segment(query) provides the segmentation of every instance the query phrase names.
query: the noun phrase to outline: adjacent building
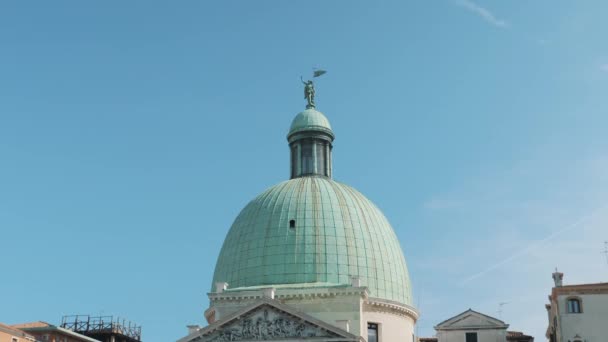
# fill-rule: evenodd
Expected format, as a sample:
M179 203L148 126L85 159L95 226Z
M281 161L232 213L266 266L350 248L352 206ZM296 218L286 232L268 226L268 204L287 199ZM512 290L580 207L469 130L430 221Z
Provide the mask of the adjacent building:
M141 342L141 327L126 320L108 316L70 315L72 316L63 316L61 326L56 326L46 322L40 321L18 324L7 326L0 324L0 342L5 342L4 336L13 335L12 339L5 339L9 342L23 342L27 341L46 342ZM24 335L21 338L18 334Z
M276 340L285 341L364 341L371 342L414 341L414 327L419 313L413 305L411 283L401 246L389 222L378 207L357 190L333 179L333 151L334 133L326 116L315 108L311 81L306 84L307 109L295 115L287 135L289 149L290 179L271 187L252 200L238 215L227 235L218 258L209 295L210 305L204 314L209 325L204 328L189 326L189 334L179 342Z
M36 340L34 336L16 328L0 323L0 342L26 342L28 341L35 342Z
M36 341L45 342L100 342L100 341L61 327L59 327L42 321L33 322L13 325L10 327L16 328L25 332L30 335L34 336Z
M507 342L533 342L534 338L521 332L515 331L507 331Z
M436 337L419 338L418 342L533 342L534 338L519 332L511 331L507 331L509 325L498 319L470 309L464 312L446 320L438 324L434 327L436 331Z
M434 327L437 333L438 342L506 342L507 328L510 326L503 321L470 309L462 313L444 321L438 324Z
M61 327L92 338L102 342L141 342L141 326L135 324L127 320L112 316L69 315L63 316L62 320Z
M555 285L548 298L550 303L546 305L549 320L546 335L550 342L604 342L608 340L608 283L604 283L569 285L563 285L563 273L557 271L552 274Z

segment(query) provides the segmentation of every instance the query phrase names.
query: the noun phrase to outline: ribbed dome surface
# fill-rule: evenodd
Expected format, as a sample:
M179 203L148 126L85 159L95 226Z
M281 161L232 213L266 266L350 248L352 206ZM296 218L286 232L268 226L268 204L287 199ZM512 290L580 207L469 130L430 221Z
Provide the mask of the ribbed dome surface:
M388 221L377 207L359 192L348 186L323 177L302 177L283 182L265 191L249 203L236 218L225 240L216 265L214 282L228 282L230 288L266 285L297 284L310 283L349 284L351 276L359 276L363 286L368 286L371 297L393 300L411 306L411 289L408 272L403 254L398 241ZM290 220L295 221L295 228L290 228Z
M292 122L288 135L298 132L302 131L306 131L317 130L332 133L331 127L329 121L324 114L320 112L313 108L309 108L300 113L296 115Z

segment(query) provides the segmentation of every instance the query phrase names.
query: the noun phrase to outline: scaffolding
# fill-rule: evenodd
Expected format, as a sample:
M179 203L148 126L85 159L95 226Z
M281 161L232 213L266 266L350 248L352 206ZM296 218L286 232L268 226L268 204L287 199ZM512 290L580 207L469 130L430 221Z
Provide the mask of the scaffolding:
M127 320L112 316L69 315L62 317L61 327L89 337L97 339L103 342L141 342L141 327Z

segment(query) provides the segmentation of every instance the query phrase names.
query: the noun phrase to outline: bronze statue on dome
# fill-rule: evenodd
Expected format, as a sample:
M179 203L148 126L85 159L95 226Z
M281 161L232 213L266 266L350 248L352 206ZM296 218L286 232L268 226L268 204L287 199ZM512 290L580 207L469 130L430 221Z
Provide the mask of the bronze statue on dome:
M302 82L304 85L304 97L307 101L307 108L314 108L315 106L314 99L315 93L314 84L312 80L305 81L301 78Z
M302 77L301 76L301 80L304 85L304 97L307 101L307 105L306 108L308 109L315 108L315 101L314 103L315 91L314 84L312 80L304 81ZM318 69L313 71L313 78L318 77L326 73L326 72L327 71Z

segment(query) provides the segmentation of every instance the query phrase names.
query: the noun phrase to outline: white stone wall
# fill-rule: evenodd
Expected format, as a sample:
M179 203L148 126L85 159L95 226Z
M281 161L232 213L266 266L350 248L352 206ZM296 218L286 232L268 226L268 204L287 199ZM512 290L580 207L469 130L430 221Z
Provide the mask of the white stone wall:
M413 340L412 337L414 330L415 323L412 318L409 317L396 315L392 313L372 311L370 312L363 311L363 314L361 324L361 331L365 332L362 336L367 340L367 323L376 323L379 327L379 342L409 342Z
M350 291L344 288L338 289L277 289L275 293L275 299L286 305L290 306L313 317L338 327L343 328L346 322L348 322L349 332L356 335L361 335L360 325L362 300L361 299L361 290ZM222 300L213 302L212 305L216 312L215 320L218 320L230 314L238 311L256 303L263 295L263 290L247 291L231 292L228 296L235 296L229 300ZM339 293L339 295L333 295L329 293L333 291ZM366 335L367 330L363 331Z
M438 342L465 342L465 332L476 332L478 336L478 342L506 342L506 329L482 329L480 330L464 330L442 331L437 331Z
M561 334L561 339L563 342L574 341L573 337L578 334L586 342L604 342L608 341L608 294L594 294L590 295L578 295L573 297L581 298L582 313L567 313L567 299L573 296L569 295L562 295L558 296L558 310L559 314L558 323Z
M284 304L334 326L344 329L347 321L349 327L348 332L363 337L367 340L367 323L375 323L379 324L379 336L381 342L411 342L414 331L415 319L400 312L394 308L382 307L366 304L364 288L353 288L325 289L321 288L311 289L277 289L274 298ZM220 319L256 303L263 295L263 290L256 290L252 291L235 291L221 294L229 297L229 299L211 301L216 313L215 320Z
M361 316L360 305L360 300L359 296L340 296L325 298L320 297L308 298L298 298L282 300L284 304L291 306L313 317L335 326L342 327L338 321L349 321L349 332L355 335L360 335L361 331L359 328Z

